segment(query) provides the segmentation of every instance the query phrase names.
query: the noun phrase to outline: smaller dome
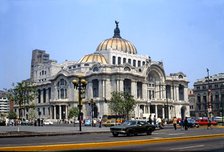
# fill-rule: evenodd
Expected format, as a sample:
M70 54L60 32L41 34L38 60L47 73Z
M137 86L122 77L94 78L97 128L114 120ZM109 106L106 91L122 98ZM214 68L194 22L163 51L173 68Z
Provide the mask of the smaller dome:
M106 59L103 55L98 53L94 53L94 54L85 55L79 62L79 63L83 63L96 62L103 64L107 64L107 60Z

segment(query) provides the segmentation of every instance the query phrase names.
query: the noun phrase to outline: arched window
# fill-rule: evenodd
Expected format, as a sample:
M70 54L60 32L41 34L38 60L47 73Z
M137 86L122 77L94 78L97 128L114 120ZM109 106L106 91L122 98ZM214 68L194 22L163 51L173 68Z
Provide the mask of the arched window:
M99 68L98 67L94 67L93 70L93 72L95 72L99 71Z
M67 97L67 87L68 89L67 81L64 79L60 79L57 84L57 87L58 99L66 99Z

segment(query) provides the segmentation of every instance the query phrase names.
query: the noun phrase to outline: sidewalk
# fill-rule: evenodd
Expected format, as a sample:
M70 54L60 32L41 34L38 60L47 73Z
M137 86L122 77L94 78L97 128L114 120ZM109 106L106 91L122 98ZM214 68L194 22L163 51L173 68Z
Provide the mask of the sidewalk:
M76 127L72 126L0 126L0 138L11 137L18 137L37 136L47 136L66 135L82 134L93 133L101 133L110 132L110 127L100 127L102 128L96 127L82 126L82 131L79 131L79 127L77 125Z

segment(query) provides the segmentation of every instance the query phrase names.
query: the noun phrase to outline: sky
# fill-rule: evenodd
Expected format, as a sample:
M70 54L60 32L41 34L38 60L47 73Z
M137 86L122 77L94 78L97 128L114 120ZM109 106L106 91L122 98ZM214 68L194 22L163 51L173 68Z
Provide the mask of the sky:
M0 0L0 91L4 88L12 88L12 84L30 78L30 68L31 64L32 50L37 49L45 50L49 54L51 59L54 59L61 63L66 60L77 61L85 55L93 53L100 42L113 36L113 31L115 27L115 20L119 21L119 26L121 33L121 37L132 42L140 55L149 55L153 61L163 61L166 76L171 73L182 72L186 75L189 81L189 87L192 88L194 82L207 76L207 67L211 75L224 72L224 0L123 0L24 0Z

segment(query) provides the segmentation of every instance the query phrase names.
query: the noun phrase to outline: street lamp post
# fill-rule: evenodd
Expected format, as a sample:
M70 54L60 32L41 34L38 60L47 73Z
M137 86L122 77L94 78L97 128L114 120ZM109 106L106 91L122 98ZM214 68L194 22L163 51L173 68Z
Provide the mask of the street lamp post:
M82 77L78 77L78 82L77 80L73 80L72 83L74 84L74 88L78 90L78 103L79 115L78 114L79 121L79 131L82 131L81 124L81 115L82 113L81 114L82 107L82 103L81 105L82 100L82 96L81 95L85 93L85 89L86 89L87 82L86 80L81 78Z
M91 112L91 125L93 128L94 124L93 120L94 116L94 103L93 99L90 100Z
M209 76L210 78L209 74L209 70L207 67L207 75L208 81L207 79L208 83L208 102L207 107L208 105L207 109L207 113L208 111L207 116L207 117L211 117L212 113L212 109L211 96L210 84L209 80L210 82L210 80Z

